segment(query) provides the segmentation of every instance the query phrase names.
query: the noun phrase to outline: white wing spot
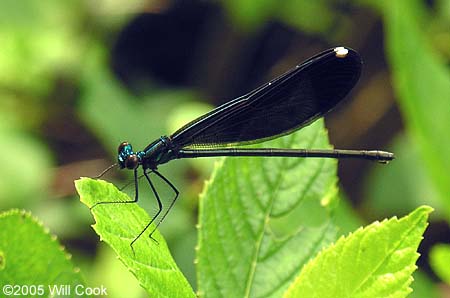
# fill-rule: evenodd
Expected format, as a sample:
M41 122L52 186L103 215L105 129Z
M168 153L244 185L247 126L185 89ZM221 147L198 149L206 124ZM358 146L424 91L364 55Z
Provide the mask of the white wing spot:
M337 58L345 58L347 55L349 51L349 50L344 47L336 47L334 50Z

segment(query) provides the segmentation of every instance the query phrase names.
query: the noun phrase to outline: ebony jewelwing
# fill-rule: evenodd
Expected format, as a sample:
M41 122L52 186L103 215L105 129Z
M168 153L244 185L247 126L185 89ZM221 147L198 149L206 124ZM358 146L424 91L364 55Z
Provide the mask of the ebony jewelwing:
M350 48L336 47L325 51L309 59L280 76L252 91L220 106L185 125L170 136L163 136L151 143L141 151L134 152L129 142L122 142L118 148L118 162L105 170L99 177L115 166L134 170L135 198L129 201L109 202L99 202L93 205L91 209L100 204L121 203L136 203L138 199L138 167L142 167L144 176L148 182L158 203L158 212L130 244L133 251L133 244L161 214L163 207L161 200L148 174L153 173L169 185L174 192L174 197L148 237L154 240L151 236L173 206L180 193L175 186L157 170L158 166L174 159L226 156L292 157L353 158L374 160L385 163L395 158L393 153L376 150L337 150L261 148L235 148L240 145L258 143L288 134L310 124L334 108L349 92L359 79L362 63L359 54Z

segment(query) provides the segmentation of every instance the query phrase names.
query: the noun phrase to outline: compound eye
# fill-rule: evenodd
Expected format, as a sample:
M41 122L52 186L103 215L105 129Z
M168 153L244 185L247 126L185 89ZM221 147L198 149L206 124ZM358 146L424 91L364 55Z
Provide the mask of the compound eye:
M125 147L129 145L129 143L125 141L126 142L122 142L118 147L118 153L120 154L124 148Z
M128 156L125 161L125 167L129 169L136 169L138 167L139 163L139 159L136 154L131 154L133 155Z

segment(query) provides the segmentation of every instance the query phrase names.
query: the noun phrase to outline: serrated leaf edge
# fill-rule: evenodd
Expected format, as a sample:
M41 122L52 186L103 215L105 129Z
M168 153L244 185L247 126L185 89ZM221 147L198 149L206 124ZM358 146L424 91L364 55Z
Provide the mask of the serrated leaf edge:
M38 225L42 230L44 234L49 236L51 242L57 243L59 250L63 253L65 258L69 261L72 259L72 255L66 250L65 246L59 243L57 235L51 233L49 228L45 226L41 220L40 220L29 211L22 209L13 208L13 209L8 210L0 213L0 218L5 218L9 216L18 215L22 217L30 219L34 223ZM79 274L81 270L71 262L73 272Z
M320 251L313 259L309 260L307 264L302 268L297 277L292 283L286 291L282 297L287 297L287 294L291 292L296 285L298 280L301 275L302 271L306 270L310 267L313 266L317 259L318 259L323 255L336 248L335 247L348 238L352 236L360 233L364 230L368 230L385 223L389 221L395 221L399 222L403 220L406 220L410 217L419 212L424 212L424 215L428 215L430 213L434 210L432 207L427 206L423 206L419 207L410 213L400 219L396 216L394 216L388 219L388 218L383 219L381 222L377 220L367 226L363 227L362 226L353 232L351 232L346 235L342 235L333 243L329 246ZM407 288L408 292L412 291L411 287L409 286L414 279L410 275L410 281ZM417 251L416 254L418 258L420 255ZM415 269L418 267L414 264ZM428 226L428 223L425 225ZM423 236L420 238L423 239Z

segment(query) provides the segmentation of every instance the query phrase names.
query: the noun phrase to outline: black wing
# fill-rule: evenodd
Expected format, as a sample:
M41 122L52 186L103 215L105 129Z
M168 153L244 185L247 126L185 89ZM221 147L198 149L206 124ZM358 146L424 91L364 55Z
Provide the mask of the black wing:
M359 79L361 68L361 60L359 54L351 49L339 47L325 51L311 58L277 78L247 94L224 104L184 126L171 136L174 145L178 148L202 146L200 147L223 146L234 144L246 144L260 142L287 134L309 124L329 111L347 95Z

